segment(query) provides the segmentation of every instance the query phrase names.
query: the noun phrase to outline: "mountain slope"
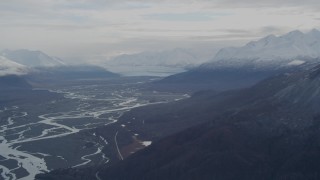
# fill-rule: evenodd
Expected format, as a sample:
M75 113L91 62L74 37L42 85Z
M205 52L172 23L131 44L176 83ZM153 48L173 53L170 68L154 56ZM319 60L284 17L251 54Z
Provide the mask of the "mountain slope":
M309 71L287 74L269 79L249 89L236 92L231 99L227 99L217 104L219 107L227 102L237 103L240 99L247 101L240 106L234 107L230 106L228 110L218 116L214 115L209 117L209 122L193 128L188 129L178 134L165 138L118 164L99 173L100 177L117 180L124 179L184 179L191 180L196 179L243 180L252 179L275 180L288 179L292 180L297 179L312 180L317 178L320 171L318 164L320 160L319 151L320 143L320 134L318 130L320 128L319 107L318 109L320 95L318 90L320 79L319 72L320 66ZM211 106L211 111L218 107L215 106Z
M162 79L153 83L152 87L156 89L191 91L193 92L201 90L212 89L216 91L222 91L235 89L239 89L249 87L266 78L270 77L274 75L292 71L291 68L285 69L279 69L257 70L243 67L241 68L233 68L209 69L197 68L181 73L169 76ZM295 66L293 70L297 69Z
M24 49L19 49L21 50L5 50L1 52L1 55L7 58L20 64L24 65L28 67L52 67L61 66L65 65L60 59L48 56L48 55L40 51L32 51Z

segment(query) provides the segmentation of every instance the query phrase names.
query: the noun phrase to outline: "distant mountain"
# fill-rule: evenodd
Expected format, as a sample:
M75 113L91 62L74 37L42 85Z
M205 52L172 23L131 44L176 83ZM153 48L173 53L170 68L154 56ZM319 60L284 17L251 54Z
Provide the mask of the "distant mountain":
M27 73L28 72L28 68L25 66L10 60L5 57L1 56L0 57L0 76L11 75L22 75Z
M43 176L38 176L39 179L58 179L65 176L70 179L92 179L97 176L101 179L123 180L128 179L137 180L142 179L149 180L194 180L198 179L209 180L213 179L224 180L246 180L250 179L273 180L287 179L292 180L314 180L319 178L320 170L319 166L320 160L319 150L320 144L319 92L320 78L320 65L307 70L301 70L290 73L285 73L265 80L250 88L241 90L224 92L219 94L209 91L199 92L189 99L174 103L144 107L127 113L126 118L129 122L126 127L134 132L146 135L152 138L156 136L167 136L163 139L154 141L152 145L120 162L110 166L94 167L89 170L58 170ZM185 130L177 134L168 136L173 129L184 125ZM190 128L186 127L192 124L202 123Z
M203 55L199 55L199 53L196 53L191 50L183 49L175 49L173 50L164 51L158 52L143 52L135 54L128 54L118 56L105 63L106 68L112 71L120 73L127 75L146 75L151 74L162 76L169 75L185 71L185 70L199 65L204 62L210 58ZM137 73L132 73L133 70Z
M307 33L303 33L299 31L294 31L279 37L272 35L270 35L257 41L249 42L246 46L235 48L225 48L219 51L211 61L203 64L198 67L188 71L167 77L155 84L158 86L167 86L171 85L177 88L182 87L192 88L196 90L208 88L212 88L218 90L224 90L241 88L251 86L263 79L282 72L291 71L291 69L303 68L310 67L319 62L320 62L320 32L315 29Z
M35 86L41 86L48 83L70 80L89 79L96 78L105 78L118 77L119 75L108 71L103 68L91 65L75 65L73 66L65 64L60 58L52 57L40 51L32 51L24 49L19 50L5 50L1 52L0 61L0 76L9 75L24 75L24 78Z
M59 59L60 58L51 57L48 55L40 51L34 51L23 49L19 49L21 50L5 50L1 52L1 55L9 59L18 63L32 68L37 67L53 67L62 66L66 64Z
M136 54L126 55L121 55L114 58L110 61L105 64L109 65L120 66L126 65L124 66L162 66L177 67L181 67L186 68L201 64L201 63L205 62L206 58L205 60L201 59L198 59L196 55L192 54L191 52L184 49L174 49L174 50L158 52L144 52Z

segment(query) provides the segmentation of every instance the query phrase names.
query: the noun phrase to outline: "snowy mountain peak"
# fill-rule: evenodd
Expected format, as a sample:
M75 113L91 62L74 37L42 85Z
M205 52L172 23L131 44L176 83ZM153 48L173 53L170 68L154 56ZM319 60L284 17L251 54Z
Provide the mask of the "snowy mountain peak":
M12 61L6 58L7 57L0 56L0 76L11 75L22 75L27 73L28 72L28 68L25 66L18 63Z
M24 65L28 67L52 67L61 66L65 65L62 61L56 58L48 56L48 55L40 51L34 51L23 49L19 49L21 50L6 50L2 51L1 55L7 58L20 64Z
M292 31L282 36L284 37L293 38L300 37L304 36L304 33L298 30L293 30L295 31Z
M219 64L219 66L246 66L250 64L255 67L274 66L285 65L293 61L298 59L302 61L312 61L316 60L320 58L320 32L316 28L306 33L297 30L293 31L281 36L270 35L263 38L259 40L250 42L244 46L235 48L235 47L221 49L216 55L212 62L216 62L213 64Z
M320 31L317 29L313 29L308 33L311 34L315 34L320 35Z

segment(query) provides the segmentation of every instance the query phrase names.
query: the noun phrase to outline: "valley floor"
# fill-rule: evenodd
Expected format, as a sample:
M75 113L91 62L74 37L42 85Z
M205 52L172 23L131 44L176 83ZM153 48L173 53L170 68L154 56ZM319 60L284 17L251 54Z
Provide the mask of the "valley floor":
M131 153L144 147L146 143L139 139L139 136L133 132L129 135L125 124L114 124L123 113L128 111L133 108L145 106L153 104L165 103L186 97L181 94L152 91L140 88L142 84L149 82L153 79L146 77L136 78L120 78L104 80L88 80L73 82L67 85L65 84L50 87L49 91L40 89L20 91L2 91L0 97L0 177L5 180L26 179L34 179L37 174L60 168L79 168L108 163L111 161L118 161L118 157L126 157ZM108 126L113 124L110 131L101 133L95 128ZM114 147L118 148L116 154Z

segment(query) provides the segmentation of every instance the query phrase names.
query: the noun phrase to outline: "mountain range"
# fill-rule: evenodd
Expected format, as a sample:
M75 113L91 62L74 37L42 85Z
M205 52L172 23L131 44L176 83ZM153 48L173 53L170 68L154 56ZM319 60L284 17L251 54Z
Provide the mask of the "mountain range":
M170 76L156 83L157 86L168 85L186 87L191 87L197 84L197 86L192 88L196 90L207 88L212 88L219 91L224 90L241 88L251 86L261 80L278 73L282 73L293 69L310 67L320 62L320 32L314 28L311 32L305 33L298 31L293 31L281 36L270 35L259 40L250 42L242 47L233 47L221 49L212 60L186 72Z
M314 29L307 33L296 30L281 36L270 35L257 41L253 41L246 44L245 46L236 48L234 47L221 49L216 55L213 60L204 66L202 67L209 67L206 65L211 64L210 68L231 67L252 66L256 68L270 68L299 65L303 64L307 62L318 61L320 57L320 31Z

